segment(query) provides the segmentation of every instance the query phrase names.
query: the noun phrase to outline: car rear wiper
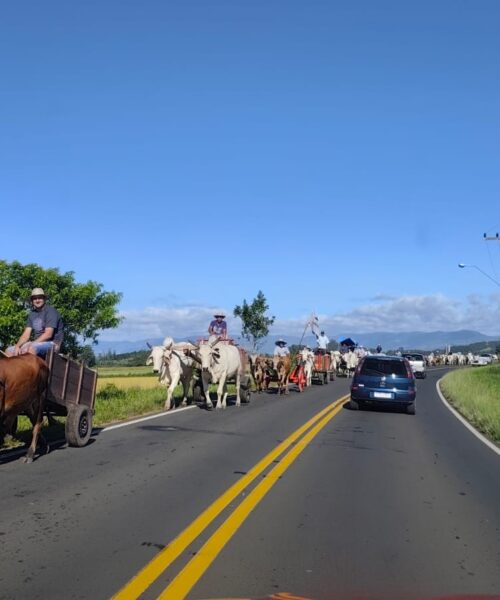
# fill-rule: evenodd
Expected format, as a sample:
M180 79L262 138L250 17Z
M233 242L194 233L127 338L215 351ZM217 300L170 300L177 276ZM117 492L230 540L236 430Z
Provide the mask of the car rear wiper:
M383 371L381 371L374 369L366 369L360 374L365 375L387 375L387 373Z

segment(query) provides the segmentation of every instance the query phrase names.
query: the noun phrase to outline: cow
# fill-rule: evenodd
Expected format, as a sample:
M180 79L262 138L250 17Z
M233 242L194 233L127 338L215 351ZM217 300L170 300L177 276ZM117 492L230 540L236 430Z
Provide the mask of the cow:
M189 388L193 374L193 359L187 356L183 350L193 345L181 343L175 344L172 338L168 337L164 341L164 345L151 347L151 351L146 363L148 365L153 365L153 371L159 373L159 382L163 385L167 386L167 397L164 406L165 410L170 410L173 406L172 400L173 394L179 382L181 382L183 389L183 395L182 406L186 406Z
M207 408L209 409L213 408L209 392L209 387L210 383L218 383L216 409L226 408L227 392L227 381L234 378L236 386L236 406L240 406L241 402L240 397L240 384L242 372L242 365L240 353L237 347L220 340L220 338L212 338L207 342L198 344L194 353L195 359L200 363L201 367L202 382Z
M40 357L30 354L26 354L14 357L0 358L0 445L2 444L5 432L11 432L18 414L24 413L28 415L33 427L32 439L27 454L22 460L26 463L32 463L36 452L39 436L48 453L49 447L41 432L45 402L49 377L49 370L45 362Z
M292 368L292 364L290 354L285 356L273 356L273 366L277 374L278 388L278 394L289 394L288 387L289 379L291 372Z
M312 376L314 365L315 356L313 352L308 347L304 347L299 353L300 358L302 362L304 370L304 374L306 379L306 387L312 385Z
M332 377L334 381L336 376L336 375L338 371L338 367L340 359L340 352L338 351L330 351L330 367L332 371Z
M347 377L349 378L354 375L354 372L359 362L359 359L357 355L354 351L350 349L346 354L345 352L344 358L346 362L347 368Z
M272 368L267 357L255 354L253 355L249 355L250 369L258 393L268 390L270 380L269 369Z

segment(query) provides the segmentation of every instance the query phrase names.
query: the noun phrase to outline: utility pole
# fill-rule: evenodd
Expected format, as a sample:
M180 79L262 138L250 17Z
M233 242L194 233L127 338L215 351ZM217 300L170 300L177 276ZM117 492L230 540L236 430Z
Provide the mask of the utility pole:
M486 232L485 234L484 232L483 239L486 241L500 241L500 238L499 233L496 233L496 236L487 236Z

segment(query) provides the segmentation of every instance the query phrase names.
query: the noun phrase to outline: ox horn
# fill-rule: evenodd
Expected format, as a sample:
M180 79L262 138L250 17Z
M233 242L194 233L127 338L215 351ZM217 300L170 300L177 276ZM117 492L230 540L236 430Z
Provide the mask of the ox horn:
M221 338L219 335L215 340L210 343L210 346L213 348L221 339Z
M150 343L148 342L146 342L146 346L147 345L149 349L152 349L152 347Z

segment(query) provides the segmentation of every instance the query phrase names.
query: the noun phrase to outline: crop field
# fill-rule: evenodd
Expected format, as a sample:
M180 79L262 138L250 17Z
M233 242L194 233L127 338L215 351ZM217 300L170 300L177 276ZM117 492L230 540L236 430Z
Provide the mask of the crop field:
M99 378L117 377L121 378L128 377L158 377L157 374L154 374L151 366L138 366L136 367L101 367L97 368Z

